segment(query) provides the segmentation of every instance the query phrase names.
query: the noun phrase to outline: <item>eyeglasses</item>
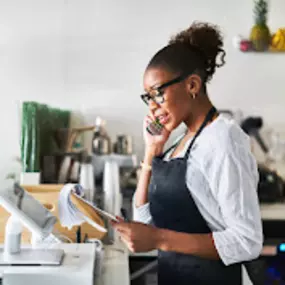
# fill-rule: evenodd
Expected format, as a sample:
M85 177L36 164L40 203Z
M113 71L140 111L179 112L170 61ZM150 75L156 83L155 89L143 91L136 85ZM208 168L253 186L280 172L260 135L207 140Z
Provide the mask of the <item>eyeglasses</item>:
M147 93L140 95L142 100L143 100L146 105L150 105L149 104L151 100L157 104L161 104L165 101L164 94L165 88L177 83L181 82L189 76L189 74L184 74L186 75L181 75L165 83L158 87L151 89L152 90L148 93Z

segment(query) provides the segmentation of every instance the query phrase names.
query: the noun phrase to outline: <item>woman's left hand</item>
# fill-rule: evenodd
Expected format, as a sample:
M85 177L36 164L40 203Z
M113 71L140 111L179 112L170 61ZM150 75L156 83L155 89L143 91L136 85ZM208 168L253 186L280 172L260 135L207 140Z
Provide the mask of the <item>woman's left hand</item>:
M158 229L152 226L137 222L123 222L121 221L113 223L113 227L119 232L120 236L131 252L145 252L153 250L157 248L157 243Z

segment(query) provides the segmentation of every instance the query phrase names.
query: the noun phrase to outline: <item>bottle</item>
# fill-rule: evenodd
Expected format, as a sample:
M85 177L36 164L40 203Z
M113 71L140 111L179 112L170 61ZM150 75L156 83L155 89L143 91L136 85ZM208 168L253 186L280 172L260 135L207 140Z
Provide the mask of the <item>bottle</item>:
M21 250L21 244L22 228L22 223L16 218L12 216L11 215L6 224L5 233L4 251L6 255L12 254L16 254L20 252Z
M73 162L70 173L70 183L76 184L79 183L80 171L80 166L81 154L79 153L75 153L71 156L73 157Z
M91 202L94 202L95 196L95 188L96 190L94 175L95 175L92 162L92 156L88 155L88 154L85 150L82 154L81 159L80 174L79 183L82 187L84 190L84 199L85 199Z

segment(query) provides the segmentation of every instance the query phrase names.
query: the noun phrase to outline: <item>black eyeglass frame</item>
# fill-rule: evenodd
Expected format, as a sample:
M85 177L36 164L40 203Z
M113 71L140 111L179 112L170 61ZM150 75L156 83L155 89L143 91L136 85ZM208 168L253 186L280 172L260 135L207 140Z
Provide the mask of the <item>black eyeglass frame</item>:
M152 91L157 92L157 94L153 96L152 97L149 93L145 93L141 95L140 96L142 100L143 100L146 105L149 105L150 100L153 100L156 104L160 104L164 103L165 99L163 95L164 95L164 89L167 87L171 86L171 85L179 83L186 79L190 74L183 74L185 75L181 75L165 83L164 83L160 86L152 89ZM161 98L160 99L158 102L157 98Z

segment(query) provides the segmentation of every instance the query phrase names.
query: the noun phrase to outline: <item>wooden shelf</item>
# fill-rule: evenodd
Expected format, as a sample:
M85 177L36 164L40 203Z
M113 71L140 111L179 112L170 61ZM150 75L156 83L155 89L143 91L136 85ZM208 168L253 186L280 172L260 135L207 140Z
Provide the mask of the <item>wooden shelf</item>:
M261 51L254 50L254 46L251 40L247 38L241 36L237 36L233 38L233 46L241 52L245 53L258 54L283 54L285 53L284 44L275 46L274 47L273 42L271 42L267 50ZM278 48L282 48L283 49L278 49ZM283 43L283 42L284 41L280 42Z

